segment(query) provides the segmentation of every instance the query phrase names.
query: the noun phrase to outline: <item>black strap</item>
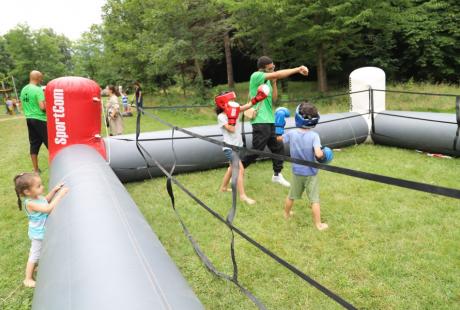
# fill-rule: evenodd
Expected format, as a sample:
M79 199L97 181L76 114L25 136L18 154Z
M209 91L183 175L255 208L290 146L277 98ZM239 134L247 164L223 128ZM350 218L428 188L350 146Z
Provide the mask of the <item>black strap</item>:
M364 90L351 92L348 92L340 93L332 95L326 95L328 96L322 95L318 96L309 98L301 99L295 99L291 100L289 99L279 100L278 103L296 103L308 101L314 101L327 99L331 98L344 96L354 94L366 92L370 92L369 91L368 89Z
M456 137L454 138L453 149L456 150L457 150L458 143L460 131L460 96L457 96L456 99L456 116L457 126Z
M416 117L407 116L403 115L399 115L385 112L374 112L374 114L380 115L384 115L396 117L410 119L419 120L423 121L439 123L452 124L458 124L455 122L445 121L429 119Z
M232 233L235 232L249 242L254 245L264 253L272 258L290 270L295 274L300 277L347 309L356 309L354 306L304 273L294 266L290 264L268 249L257 242L232 224L236 208L236 187L238 174L238 170L235 166L239 167L239 158L236 152L233 153L232 170L232 183L233 197L232 208L225 220L219 213L209 207L192 193L166 170L162 165L143 148L139 142L138 144L141 155L146 162L146 166L150 166L145 155L146 154L154 161L156 165L167 177L167 189L171 199L174 204L173 208L178 216L175 206L175 200L172 188L172 182L194 200L199 205L220 221L225 224L231 229ZM186 235L194 247L197 254L209 270L219 276L227 280L232 282L236 285L261 309L266 309L249 291L239 284L237 277L237 270L234 265L234 276L230 276L220 272L214 267L210 261L199 248L196 242L191 235L181 219L180 221ZM236 262L233 251L232 261Z
M237 153L233 151L232 168L232 207L229 212L225 221L226 225L230 230L232 236L231 241L230 249L233 268L233 272L231 276L218 270L204 253L188 229L176 208L175 199L172 182L179 184L176 179L172 176L176 167L177 159L174 147L174 132L177 127L172 127L172 134L171 138L172 144L172 150L174 158L174 162L170 171L169 172L139 143L140 127L140 121L141 115L139 112L136 122L136 145L139 152L145 161L150 178L152 178L149 169L151 166L148 161L146 155L152 160L155 164L167 177L166 188L171 201L171 205L182 227L183 231L200 259L208 270L217 276L233 283L260 309L265 310L265 306L247 289L238 282L238 269L234 247L234 240L233 223L236 213L236 205L237 183L239 171L239 157ZM181 189L185 189L185 187L180 187ZM201 201L200 199L201 204L206 205ZM187 189L186 193L190 193Z
M455 94L447 94L433 93L419 92L409 91L391 90L385 89L387 90L378 89L374 89L372 90L381 92L398 93L411 94L422 95L431 96L450 97L456 97L459 95Z
M246 141L245 124L245 117L243 112L242 119L242 131L241 135L242 135L243 146L245 149L247 145Z
M155 110L158 109L180 109L199 108L212 108L215 106L211 105L175 105L171 106L157 106L143 107L144 110L149 109Z
M323 164L316 162L293 158L283 155L275 154L268 152L245 148L227 144L227 143L203 136L182 128L175 126L153 114L146 113L146 115L156 120L169 127L175 127L177 130L199 139L207 141L214 144L227 147L232 149L235 151L242 151L263 156L267 158L280 160L321 169L332 172L377 182L396 186L420 191L449 197L453 198L460 199L460 190L449 188L418 182L385 176L351 169Z

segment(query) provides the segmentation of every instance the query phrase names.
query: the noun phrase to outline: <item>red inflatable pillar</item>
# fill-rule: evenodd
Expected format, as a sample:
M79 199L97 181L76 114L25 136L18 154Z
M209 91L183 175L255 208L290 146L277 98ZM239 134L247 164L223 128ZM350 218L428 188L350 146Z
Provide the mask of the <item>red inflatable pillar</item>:
M100 88L98 84L92 80L80 77L62 77L53 80L47 84L45 92L49 149L49 161L51 162L59 151L68 146L76 144L84 144L95 148L106 159L105 146L100 134L101 124L101 109Z

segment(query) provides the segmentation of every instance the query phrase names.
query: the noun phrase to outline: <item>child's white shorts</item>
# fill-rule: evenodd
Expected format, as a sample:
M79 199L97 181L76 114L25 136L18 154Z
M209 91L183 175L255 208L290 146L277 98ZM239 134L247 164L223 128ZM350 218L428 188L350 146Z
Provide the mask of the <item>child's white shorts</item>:
M43 240L35 239L31 239L31 246L29 254L28 262L37 263L39 259Z

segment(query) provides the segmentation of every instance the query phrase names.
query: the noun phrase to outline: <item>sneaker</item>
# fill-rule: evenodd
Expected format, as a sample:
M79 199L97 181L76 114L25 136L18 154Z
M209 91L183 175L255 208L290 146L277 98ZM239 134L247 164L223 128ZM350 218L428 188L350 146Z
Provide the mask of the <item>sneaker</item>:
M286 187L290 187L290 183L286 180L284 178L280 172L278 175L278 176L273 175L272 178L272 182L281 184L281 185Z

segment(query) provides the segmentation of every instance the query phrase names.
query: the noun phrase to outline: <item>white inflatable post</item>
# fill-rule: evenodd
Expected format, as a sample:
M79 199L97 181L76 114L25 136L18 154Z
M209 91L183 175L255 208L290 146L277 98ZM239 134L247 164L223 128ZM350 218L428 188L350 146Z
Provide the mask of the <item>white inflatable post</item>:
M350 95L351 104L350 109L351 112L356 112L362 114L370 112L371 108L371 94L373 97L374 112L380 112L385 110L385 100L386 78L385 73L382 69L375 67L363 67L353 71L349 77L350 93L366 90L375 89L380 91L373 91L372 93L369 91L351 94ZM370 131L372 122L372 114L362 116L366 119Z

